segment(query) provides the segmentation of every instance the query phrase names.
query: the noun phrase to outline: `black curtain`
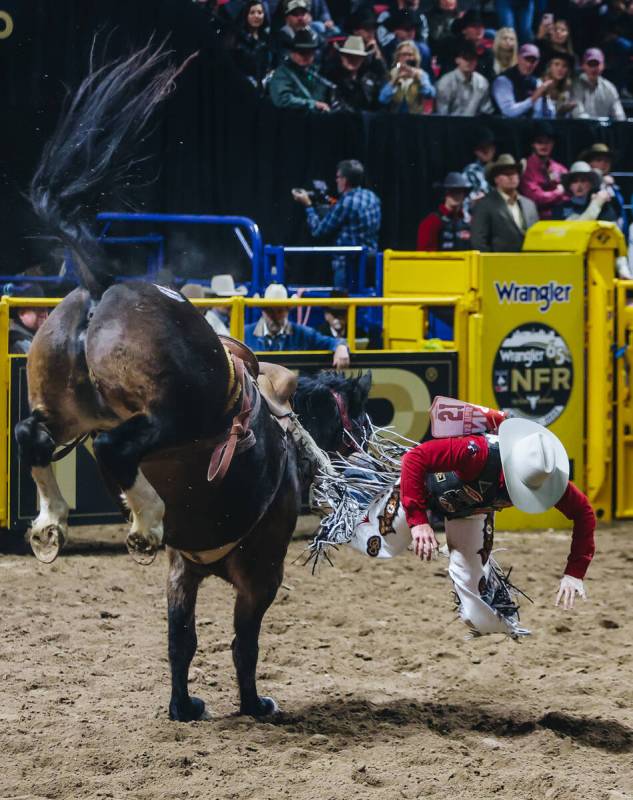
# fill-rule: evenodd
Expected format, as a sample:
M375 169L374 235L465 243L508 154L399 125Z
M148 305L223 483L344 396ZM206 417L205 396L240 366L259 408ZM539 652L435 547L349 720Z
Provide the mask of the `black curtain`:
M5 102L0 137L3 156L0 171L2 225L0 229L0 273L14 274L42 261L52 264L50 241L33 237L41 233L23 196L39 155L58 117L66 91L75 88L86 73L94 34L112 57L146 42L152 33L158 41L170 34L170 46L180 59L199 49L200 55L181 76L178 88L161 111L154 133L143 146L156 157L147 168L154 180L129 199L139 208L151 211L245 215L257 221L268 244L310 244L303 211L291 200L290 188L307 185L314 178L326 179L332 187L336 163L343 158L358 158L366 164L370 184L383 203L382 247L414 248L418 221L439 202L433 186L450 169L461 169L471 159L472 129L481 122L459 118L396 116L386 114L309 114L275 109L234 70L229 55L222 47L213 21L189 0L67 0L0 1L0 9L9 13L15 24L12 35L0 40L0 62ZM245 277L248 264L227 232L216 232L204 251L188 231L180 230L173 235L172 266L176 272L208 274L232 269ZM606 142L619 152L616 170L633 169L633 143L628 122L604 126L596 121L563 121L556 123L559 136L554 157L569 165L584 147L597 140ZM531 122L491 118L485 121L499 141L499 150L520 157L528 152Z

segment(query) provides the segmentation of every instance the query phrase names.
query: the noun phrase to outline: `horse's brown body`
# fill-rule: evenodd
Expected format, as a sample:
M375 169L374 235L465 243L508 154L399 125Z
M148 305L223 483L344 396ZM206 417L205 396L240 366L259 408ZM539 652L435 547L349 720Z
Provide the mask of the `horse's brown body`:
M56 443L70 440L88 432L112 428L136 415L161 414L166 408L178 416L181 427L174 433L182 442L219 430L225 410L229 369L225 352L217 336L190 304L176 293L165 294L157 286L140 282L114 285L108 289L96 304L85 289L76 289L66 297L38 332L33 342L28 361L29 400L31 409L41 413Z

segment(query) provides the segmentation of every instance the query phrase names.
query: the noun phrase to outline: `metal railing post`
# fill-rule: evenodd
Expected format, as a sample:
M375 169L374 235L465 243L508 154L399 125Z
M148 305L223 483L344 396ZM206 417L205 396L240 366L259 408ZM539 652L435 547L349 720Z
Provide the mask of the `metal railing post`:
M11 360L9 356L9 325L10 319L8 302L5 296L0 301L0 357L1 361L0 374L0 461L4 475L0 488L0 527L8 527L9 523L8 492L10 468L9 459L9 437L11 436L9 415L10 411L10 404L9 397Z

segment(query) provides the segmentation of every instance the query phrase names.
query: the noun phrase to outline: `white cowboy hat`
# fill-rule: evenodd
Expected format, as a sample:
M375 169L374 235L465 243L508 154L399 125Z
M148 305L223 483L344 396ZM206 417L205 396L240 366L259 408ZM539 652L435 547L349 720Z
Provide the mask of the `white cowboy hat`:
M248 291L245 285L236 286L232 274L220 274L215 275L211 278L209 291L211 295L222 297L241 296L246 295Z
M533 421L520 418L512 418L502 422L499 429L499 443L501 460L506 486L510 499L515 507L528 513L541 513L553 507L562 497L567 487L569 478L569 460L564 447L558 438L548 429Z
M336 45L336 47L340 53L364 57L370 54L365 48L364 42L361 36L352 35L347 37L342 45Z
M264 299L273 300L288 300L288 293L286 287L282 284L273 283L268 286L265 291L264 295Z

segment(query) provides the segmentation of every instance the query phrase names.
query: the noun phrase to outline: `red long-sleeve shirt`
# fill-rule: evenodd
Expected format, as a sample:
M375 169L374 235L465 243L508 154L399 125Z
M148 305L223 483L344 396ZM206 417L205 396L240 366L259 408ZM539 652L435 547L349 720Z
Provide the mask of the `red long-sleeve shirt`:
M484 436L470 436L431 440L417 446L406 453L402 461L401 478L401 499L409 526L428 524L428 494L425 483L427 473L455 471L462 480L469 481L476 479L482 471L488 456L488 443ZM567 518L573 521L572 542L565 573L579 579L583 578L595 552L595 516L589 500L573 483L569 482L566 491L555 507Z

